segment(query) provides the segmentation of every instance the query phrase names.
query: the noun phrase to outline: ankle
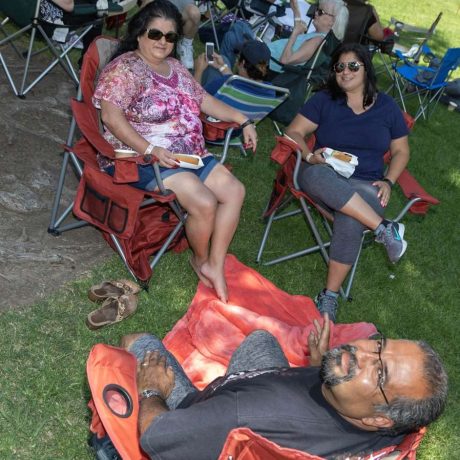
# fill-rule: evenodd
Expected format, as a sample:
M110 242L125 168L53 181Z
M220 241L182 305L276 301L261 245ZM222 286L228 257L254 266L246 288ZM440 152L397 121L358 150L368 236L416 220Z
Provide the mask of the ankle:
M322 292L323 294L329 296L329 297L338 298L339 293L337 292L339 291L334 291L327 288L324 288Z
M382 219L381 223L380 223L374 231L375 236L378 236L381 232L385 230L388 225L392 223L392 221L386 219Z

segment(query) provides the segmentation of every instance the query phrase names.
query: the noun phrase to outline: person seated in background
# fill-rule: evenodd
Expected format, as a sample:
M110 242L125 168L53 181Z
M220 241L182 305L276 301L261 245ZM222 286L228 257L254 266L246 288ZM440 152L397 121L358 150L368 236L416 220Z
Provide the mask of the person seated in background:
M242 77L260 82L264 82L267 76L270 57L270 51L266 44L258 40L248 40L241 45L238 57L236 63L236 74ZM195 78L204 88L209 94L215 95L222 86L233 74L232 70L221 55L213 53L213 62L207 62L204 52L198 56L195 62ZM261 96L273 96L273 91L248 85L243 82L238 82L237 86L241 87L251 93Z
M172 57L176 44L182 33L182 18L177 8L168 0L156 0L138 11L129 22L127 33L113 59L101 72L93 98L94 105L101 109L102 120L105 128L104 138L117 149L129 149L136 155L152 155L158 162L165 187L173 191L188 215L185 225L186 235L193 254L190 261L193 268L205 285L215 289L219 299L226 303L228 296L224 273L224 262L228 247L236 230L245 193L244 186L205 149L200 112L222 120L239 124L243 132L244 141L251 148L256 149L257 137L252 120L206 93L181 63ZM158 190L153 165L138 165L139 181L130 184L144 190L153 191ZM198 169L180 168L174 154L197 155L202 158L204 166ZM114 165L108 158L99 156L100 167L110 174L114 174Z
M448 388L448 378L438 354L424 341L391 340L379 335L373 340L359 340L328 350L329 336L329 321L326 314L322 328L316 321L316 332L309 335L310 367L291 368L277 340L268 331L258 330L251 333L233 353L225 375L216 379L200 392L196 389L173 356L156 337L149 334L133 334L122 338L122 346L135 355L139 362L137 380L140 399L139 422L140 441L143 450L151 459L176 460L216 460L230 431L235 428L246 427L283 447L295 449L330 459L345 455L364 456L388 446L399 444L407 433L419 430L439 417L445 406Z
M183 24L183 36L177 45L177 51L182 63L187 69L192 70L194 65L193 45L193 41L199 27L201 19L201 14L199 9L194 0L170 0L179 10L182 16ZM153 0L138 0L138 6L142 8Z
M384 244L391 262L396 263L406 251L407 243L404 238L405 225L383 219L384 211L390 199L393 186L407 165L409 158L408 130L400 108L390 96L377 91L375 73L368 50L362 45L352 43L339 46L332 58L330 75L325 90L319 92L308 100L286 130L286 134L297 142L302 152L303 160L298 178L299 186L315 201L334 214L333 232L329 252L330 257L326 286L315 299L318 309L323 313L327 312L334 322L338 306L338 292L358 255L363 231L368 228L374 232L376 241ZM339 174L325 162L321 152L327 147L358 156L359 164L348 179ZM310 151L304 139L313 133L317 136L314 151ZM384 175L384 155L389 149L391 153L391 161Z
M92 21L96 19L96 16L88 15L72 15L75 5L82 2L78 0L41 0L39 14L41 19L49 23L52 23L57 25L62 24L78 26ZM87 50L94 38L102 34L102 23L94 26L82 39L82 50L80 58L78 62L79 67L81 67L84 54ZM46 25L44 26L46 33L52 35L53 31ZM91 3L89 0L83 3Z
M381 24L378 14L374 6L369 4L367 0L347 0L347 5L349 12L349 20L344 39L344 43L354 42L358 42L362 33L369 38L376 41L383 41L385 37L384 29ZM366 24L362 23L366 20Z
M298 65L302 65L312 58L327 33L332 30L338 40L342 40L348 20L348 10L345 3L341 0L320 0L319 6L316 10L313 22L316 32L306 34L307 23L301 18L296 0L292 0L291 5L295 19L295 26L289 38L277 40L268 44L273 57L283 64ZM272 60L270 63L270 69L274 72L282 72L282 67Z

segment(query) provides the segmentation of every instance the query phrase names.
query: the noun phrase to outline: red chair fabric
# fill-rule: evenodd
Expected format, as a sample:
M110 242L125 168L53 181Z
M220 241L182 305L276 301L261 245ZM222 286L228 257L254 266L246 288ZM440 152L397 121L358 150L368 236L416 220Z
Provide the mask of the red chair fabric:
M73 209L74 213L77 217L90 223L101 230L105 239L116 252L121 248L128 265L137 278L143 283L147 283L152 275L152 269L148 259L164 247L169 236L175 232L181 223L176 211L180 209L174 193L167 191L163 193L143 191L125 184L138 180L137 164L147 164L153 161L153 157L138 156L116 160L113 148L101 135L97 110L91 102L98 74L102 66L102 60L108 60L115 48L117 40L99 36L91 45L85 55L81 72L80 97L71 101L71 105L74 118L82 134L83 138L72 147L65 147L77 156L85 165L78 189ZM115 160L115 174L113 178L100 170L96 158L98 153ZM167 248L180 252L188 246L183 230L177 232ZM145 198L153 199L150 205L142 207ZM119 240L119 247L113 242L113 235Z

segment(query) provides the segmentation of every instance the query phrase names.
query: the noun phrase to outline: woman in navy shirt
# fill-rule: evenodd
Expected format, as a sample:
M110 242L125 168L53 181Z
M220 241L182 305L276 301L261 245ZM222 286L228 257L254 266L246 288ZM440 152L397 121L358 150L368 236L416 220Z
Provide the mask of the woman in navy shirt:
M340 287L347 276L358 254L361 242L362 232L367 228L375 232L376 241L384 244L391 262L396 263L406 251L407 243L404 239L404 225L383 219L384 210L390 199L392 187L407 165L409 158L408 132L401 110L387 94L377 92L375 74L367 48L356 44L345 44L338 49L331 60L331 73L325 89L309 99L285 132L298 143L302 151L303 160L299 176L299 185L311 198L334 213L333 233L329 253L330 258L326 286L315 298L319 311L327 312L334 321L338 305L337 300ZM346 179L325 163L322 152L325 147L357 155L359 163L351 177ZM310 152L304 139L314 132L316 137L314 152ZM385 175L383 156L389 149L393 158Z

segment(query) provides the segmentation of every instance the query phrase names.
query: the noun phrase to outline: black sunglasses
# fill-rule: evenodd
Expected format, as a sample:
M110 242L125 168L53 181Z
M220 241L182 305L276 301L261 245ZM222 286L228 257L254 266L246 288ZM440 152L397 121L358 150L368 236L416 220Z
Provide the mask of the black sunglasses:
M322 8L318 8L317 7L316 12L319 15L317 16L321 16L325 15L335 18L335 15L325 12Z
M351 62L344 63L342 62L334 64L333 69L335 73L340 73L344 71L346 67L352 72L358 72L360 68L360 67L364 67L365 65L355 61L351 61Z
M379 363L377 371L377 384L386 404L389 405L389 401L384 391L383 387L385 383L386 379L384 368L384 364L382 360L381 354L386 342L384 335L382 333L378 332L374 337L377 343L377 349L376 353L378 356L378 363Z
M179 36L176 32L168 32L165 34L161 31L157 29L149 29L147 33L148 38L151 40L158 41L165 37L166 42L171 43L177 43Z

